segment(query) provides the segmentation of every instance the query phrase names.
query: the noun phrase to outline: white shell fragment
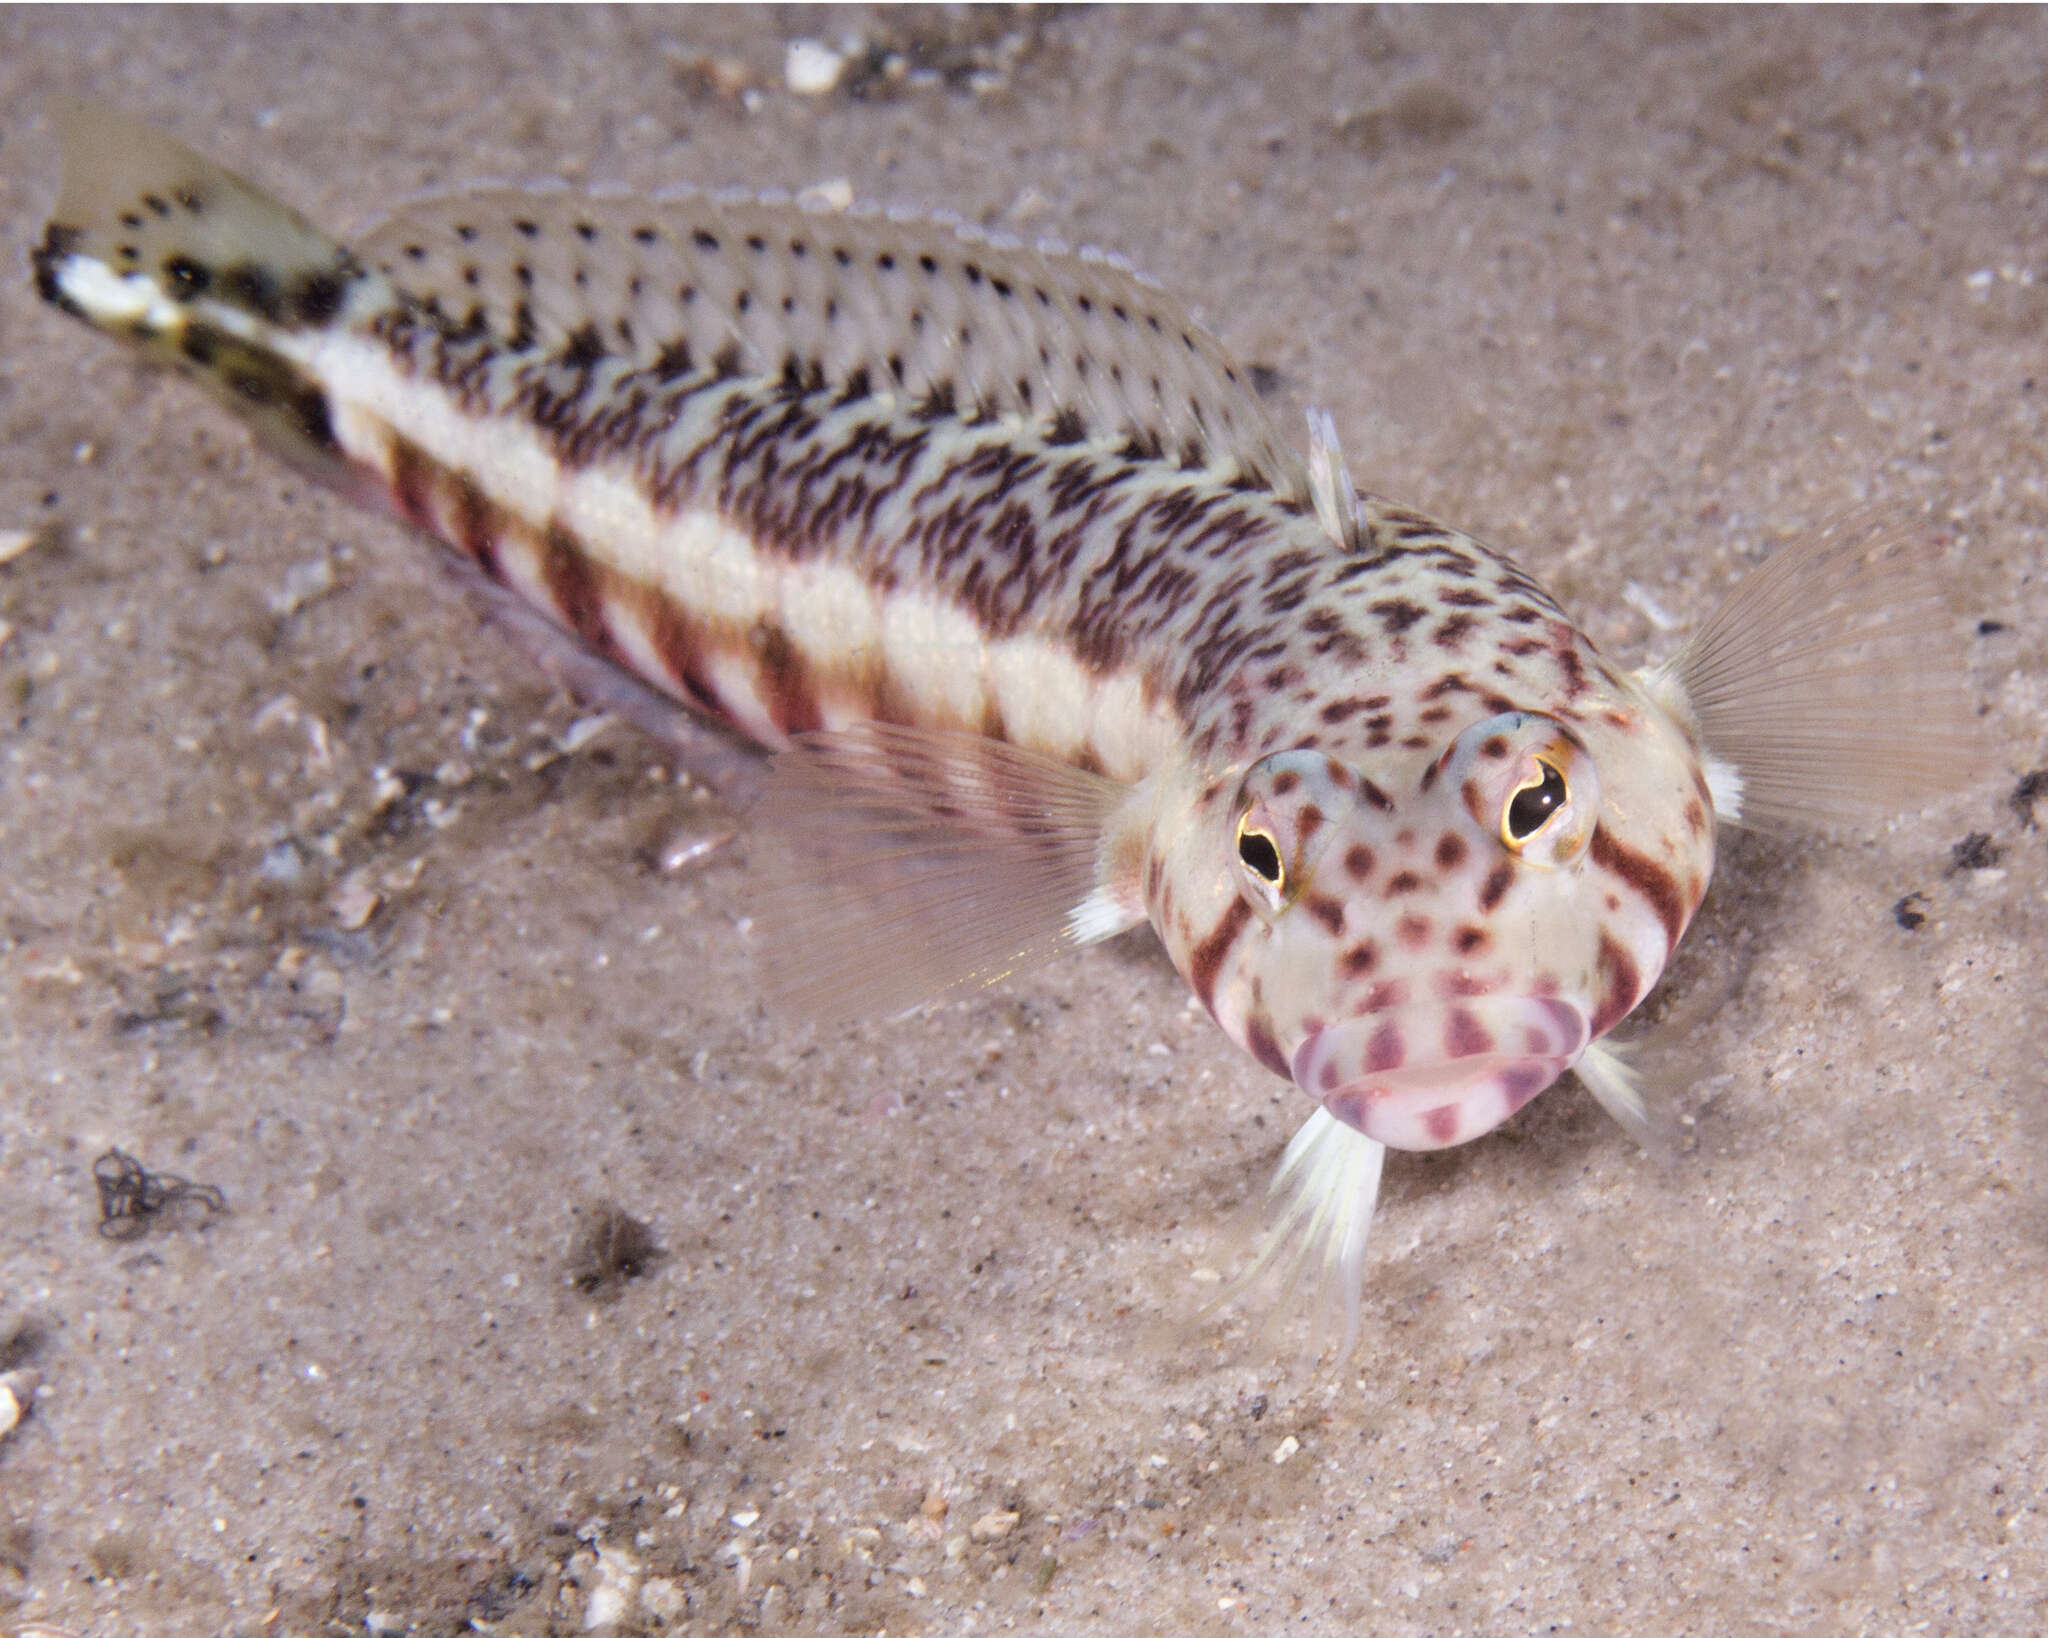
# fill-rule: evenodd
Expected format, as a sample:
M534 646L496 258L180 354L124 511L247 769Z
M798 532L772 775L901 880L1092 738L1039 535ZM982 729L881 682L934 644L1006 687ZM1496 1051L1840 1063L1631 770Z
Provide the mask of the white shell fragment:
M23 1369L0 1374L0 1440L13 1431L27 1414L41 1380L39 1372Z
M0 531L0 564L10 562L24 554L42 538L42 532L38 530L11 528Z
M847 61L846 56L835 48L813 39L798 39L790 43L785 52L785 83L791 92L800 95L824 95L832 91L841 80Z

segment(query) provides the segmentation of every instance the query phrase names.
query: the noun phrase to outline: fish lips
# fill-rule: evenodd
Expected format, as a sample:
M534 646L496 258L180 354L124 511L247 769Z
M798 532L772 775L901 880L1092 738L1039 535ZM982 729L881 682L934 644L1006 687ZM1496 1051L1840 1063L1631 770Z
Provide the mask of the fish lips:
M1473 1139L1495 1128L1571 1067L1591 1039L1587 1014L1571 1003L1550 998L1497 996L1434 1007L1406 1007L1363 1015L1316 1031L1305 1040L1292 1059L1292 1079L1334 1117L1393 1149L1438 1150Z

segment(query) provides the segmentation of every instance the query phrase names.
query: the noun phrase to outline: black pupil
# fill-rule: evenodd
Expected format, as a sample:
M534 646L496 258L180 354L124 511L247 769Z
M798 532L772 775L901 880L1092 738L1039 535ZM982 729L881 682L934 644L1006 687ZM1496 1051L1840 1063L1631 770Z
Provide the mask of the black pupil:
M1507 833L1515 841L1525 841L1534 835L1567 800L1567 787L1561 774L1548 763L1539 763L1543 773L1540 782L1517 792L1510 801L1506 816Z
M1240 832L1238 844L1241 860L1253 873L1269 883L1278 883L1282 873L1281 862L1273 839L1262 833L1251 829Z

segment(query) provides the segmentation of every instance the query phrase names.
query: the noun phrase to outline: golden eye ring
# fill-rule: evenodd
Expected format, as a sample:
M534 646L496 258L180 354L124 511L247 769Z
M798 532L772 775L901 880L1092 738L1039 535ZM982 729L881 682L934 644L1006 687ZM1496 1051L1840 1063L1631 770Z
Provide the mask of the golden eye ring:
M1505 847L1518 854L1544 830L1569 804L1571 794L1563 772L1548 757L1534 757L1534 771L1512 791L1503 807L1500 822L1500 838Z
M1276 838L1268 831L1251 823L1250 815L1239 820L1236 846L1239 860L1250 874L1267 887L1279 898L1284 900L1286 869Z

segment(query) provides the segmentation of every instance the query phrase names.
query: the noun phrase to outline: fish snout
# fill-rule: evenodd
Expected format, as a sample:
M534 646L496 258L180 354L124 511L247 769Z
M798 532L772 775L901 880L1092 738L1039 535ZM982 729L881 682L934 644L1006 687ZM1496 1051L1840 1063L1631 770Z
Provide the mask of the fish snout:
M1291 1068L1294 1081L1336 1118L1391 1148L1433 1150L1472 1140L1496 1127L1571 1067L1591 1038L1586 1014L1571 1003L1550 998L1498 996L1439 1006L1411 1007L1364 1015L1317 1031L1296 1051Z

